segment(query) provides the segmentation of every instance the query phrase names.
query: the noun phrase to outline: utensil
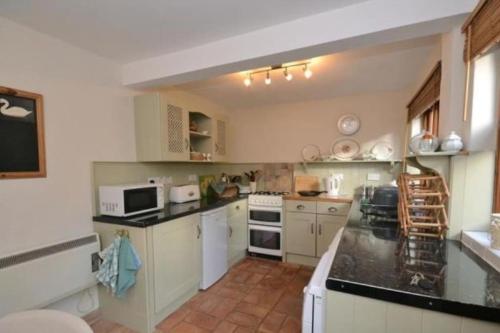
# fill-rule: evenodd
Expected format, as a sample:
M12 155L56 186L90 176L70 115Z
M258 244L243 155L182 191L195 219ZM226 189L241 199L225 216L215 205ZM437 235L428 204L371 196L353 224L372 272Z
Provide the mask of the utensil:
M331 151L332 155L334 155L338 160L347 161L351 160L358 154L360 150L360 146L358 142L354 140L343 138L345 139L340 139L336 141L332 144Z
M303 147L301 154L302 154L303 161L307 162L311 162L318 161L321 159L321 155L320 148L316 145L310 144L308 144Z
M341 116L338 121L337 126L340 133L344 135L352 135L358 132L358 131L360 127L360 121L358 117L356 115L352 114L348 114Z

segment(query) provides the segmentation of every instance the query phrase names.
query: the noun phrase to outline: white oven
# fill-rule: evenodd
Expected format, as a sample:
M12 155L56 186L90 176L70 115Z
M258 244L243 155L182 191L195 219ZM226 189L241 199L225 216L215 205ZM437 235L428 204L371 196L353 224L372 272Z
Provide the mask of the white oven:
M248 223L251 224L265 225L268 226L281 227L283 223L283 212L282 207L272 207L264 206L248 205Z
M249 224L248 226L249 230L248 235L249 252L274 256L283 256L282 245L283 238L282 235L282 230L281 226L275 227L263 225Z

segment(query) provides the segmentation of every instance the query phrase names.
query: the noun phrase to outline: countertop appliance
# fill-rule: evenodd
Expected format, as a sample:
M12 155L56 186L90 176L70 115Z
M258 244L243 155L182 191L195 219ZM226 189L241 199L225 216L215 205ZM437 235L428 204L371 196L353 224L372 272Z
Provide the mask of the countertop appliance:
M180 185L178 186L172 186L170 189L169 201L175 203L182 203L190 201L199 200L200 198L200 190L199 185Z
M283 248L282 244L283 240L282 234L283 216L283 195L289 194L286 192L257 192L248 196L248 223L249 233L248 231L249 252L252 253L268 255L281 257L283 254Z
M159 210L164 208L164 189L162 184L135 184L131 185L124 185L102 186L99 187L99 199L100 213L104 215L120 217L126 217L138 214Z
M326 329L326 295L327 291L326 286L326 282L343 232L343 227L337 233L327 251L323 255L317 265L309 283L304 289L304 294L302 320L302 333L323 333Z
M330 176L326 178L326 185L327 195L330 196L337 196L340 194L340 190L341 184L344 178L343 174L330 174Z
M226 207L215 209L201 213L201 226L202 248L202 278L200 288L204 290L208 288L225 275L228 269L228 252L227 237L228 233L227 214ZM191 263L185 263L189 265Z

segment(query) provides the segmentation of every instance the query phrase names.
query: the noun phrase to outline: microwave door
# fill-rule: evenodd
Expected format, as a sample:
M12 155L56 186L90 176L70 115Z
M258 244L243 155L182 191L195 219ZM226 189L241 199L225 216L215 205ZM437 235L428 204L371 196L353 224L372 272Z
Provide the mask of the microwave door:
M144 188L128 189L124 191L124 208L125 214L132 214L136 212L140 212L150 210L157 208L158 201L157 196L157 191L155 187L150 187L148 188Z

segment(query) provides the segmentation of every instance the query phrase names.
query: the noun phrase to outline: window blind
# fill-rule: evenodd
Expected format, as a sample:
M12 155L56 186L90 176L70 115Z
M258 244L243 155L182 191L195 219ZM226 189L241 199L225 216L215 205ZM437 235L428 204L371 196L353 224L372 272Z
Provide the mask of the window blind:
M430 108L434 106L439 101L440 95L441 71L441 61L439 61L416 94L412 99L407 106L408 110L408 121L417 118Z

